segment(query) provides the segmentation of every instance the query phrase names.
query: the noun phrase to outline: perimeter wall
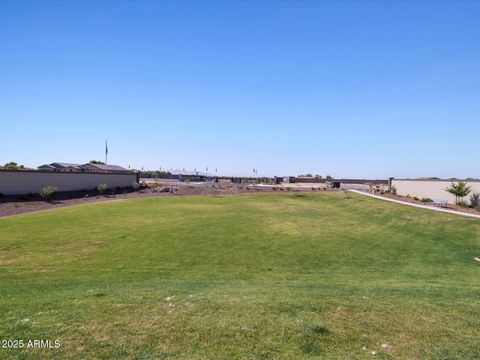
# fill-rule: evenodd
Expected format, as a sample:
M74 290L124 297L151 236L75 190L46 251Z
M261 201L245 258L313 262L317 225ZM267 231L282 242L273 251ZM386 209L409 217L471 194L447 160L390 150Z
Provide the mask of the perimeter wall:
M391 179L391 185L397 189L397 194L405 196L410 195L411 197L416 196L419 198L430 198L433 200L448 200L449 203L454 204L455 202L455 196L444 190L452 184L452 180L418 180L396 179ZM480 193L480 181L466 181L468 185L472 188L472 193L475 192ZM469 203L470 195L463 200ZM454 182L460 181L455 180Z
M136 173L88 173L36 171L27 171L29 170L16 171L0 170L0 193L7 195L12 195L32 193L38 193L41 187L53 185L60 191L68 191L93 190L98 184L107 184L108 188L123 187L129 187L133 183L138 181Z

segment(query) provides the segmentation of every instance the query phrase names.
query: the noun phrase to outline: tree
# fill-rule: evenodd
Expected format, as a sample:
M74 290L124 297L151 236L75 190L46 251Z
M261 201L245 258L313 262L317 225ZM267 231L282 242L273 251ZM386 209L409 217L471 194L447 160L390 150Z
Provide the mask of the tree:
M454 195L455 196L455 200L457 205L459 204L459 199L461 199L463 203L463 198L468 195L471 191L471 187L467 185L467 183L466 182L462 182L454 183L452 182L450 187L448 187L444 190Z
M15 162L9 162L4 165L3 168L7 170L17 170L24 169L26 168L22 165L19 165Z
M104 165L105 163L101 161L95 160L90 160L89 163L92 164L100 164Z
M326 178L327 181L332 181L333 179L333 177L329 175L327 175Z

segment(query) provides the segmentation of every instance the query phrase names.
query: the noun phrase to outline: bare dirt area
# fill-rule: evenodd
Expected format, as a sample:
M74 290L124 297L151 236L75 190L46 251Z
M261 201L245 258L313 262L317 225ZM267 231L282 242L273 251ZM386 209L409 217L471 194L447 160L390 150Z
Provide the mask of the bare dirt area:
M37 194L28 194L9 196L4 196L0 198L0 217L15 215L81 204L120 199L138 198L143 197L197 195L235 195L244 193L293 191L297 192L314 191L320 191L324 189L318 187L296 186L293 184L286 184L277 186L263 185L232 184L184 183L172 181L153 181L137 190L132 188L110 189L102 193L93 191L60 192L52 195L50 200L46 201Z

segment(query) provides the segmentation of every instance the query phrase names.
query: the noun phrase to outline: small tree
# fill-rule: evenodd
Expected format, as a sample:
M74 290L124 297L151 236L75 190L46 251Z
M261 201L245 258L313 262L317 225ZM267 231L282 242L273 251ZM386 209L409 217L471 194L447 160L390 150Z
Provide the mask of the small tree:
M98 184L96 188L99 193L103 193L107 190L108 186L107 184Z
M463 199L463 198L468 195L471 191L471 187L467 185L467 183L466 182L462 182L454 183L452 182L450 187L447 187L445 190L455 196L455 200L457 205L460 203L459 199L461 199L463 203Z
M45 201L49 201L50 197L58 190L55 186L44 186L40 188L39 194Z
M89 163L92 164L100 164L104 165L105 163L101 161L95 160L90 160Z

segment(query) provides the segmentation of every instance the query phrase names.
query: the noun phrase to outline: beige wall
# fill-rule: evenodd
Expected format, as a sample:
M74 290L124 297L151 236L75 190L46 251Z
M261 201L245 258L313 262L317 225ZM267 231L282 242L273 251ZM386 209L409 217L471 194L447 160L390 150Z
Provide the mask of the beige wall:
M451 185L452 181L440 180L392 180L392 185L396 187L398 196L399 195L407 196L406 195L421 197L430 198L434 200L448 200L449 203L454 204L455 202L455 196L444 190ZM467 181L467 184L472 188L472 192L480 193L480 181ZM470 195L464 199L468 204Z
M52 185L57 187L58 191L67 191L92 190L99 184L107 184L109 188L120 187L127 187L137 180L137 175L133 173L127 174L89 173L80 173L70 172L66 173L58 172L15 171L0 171L0 192L6 195L10 195L32 193L38 193L41 187Z

